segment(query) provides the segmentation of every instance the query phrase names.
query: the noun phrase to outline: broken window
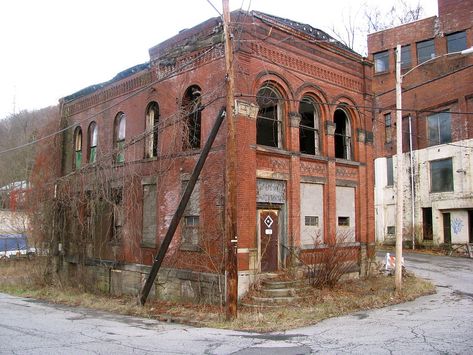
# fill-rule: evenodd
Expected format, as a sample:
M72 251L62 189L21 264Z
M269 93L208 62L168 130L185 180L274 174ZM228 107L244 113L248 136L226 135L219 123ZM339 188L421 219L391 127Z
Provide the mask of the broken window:
M392 142L392 122L391 113L388 113L384 115L385 127L385 143L389 143Z
M98 131L96 122L91 122L88 129L88 159L89 163L94 163L96 160L98 136Z
M146 122L145 157L146 158L156 157L158 153L158 133L159 111L159 105L155 102L151 102L148 106L146 113Z
M352 159L351 148L351 130L350 121L346 112L342 109L336 109L334 116L334 122L336 127L334 140L335 142L335 157L348 160Z
M417 48L417 58L418 64L420 64L426 61L435 57L435 50L434 41L433 39L425 41L419 42L416 44Z
M181 249L188 250L197 250L199 244L200 222L200 182L197 182L194 188L185 210L184 213L182 227L182 240ZM188 180L182 181L182 195L187 187L188 181Z
M257 144L273 147L282 148L282 143L283 137L282 132L283 128L282 123L282 97L276 89L269 85L265 85L258 91L257 98L257 102L259 108L256 125L257 127Z
M434 145L443 144L451 142L451 117L449 111L444 111L446 112L441 112L428 116L428 132L429 142L428 142L430 146Z
M156 215L157 207L156 184L147 184L143 186L143 219L142 242L142 246L153 247L156 245Z
M389 52L387 51L382 51L384 52L375 53L374 56L375 73L379 73L386 72L389 70Z
M346 216L339 216L338 219L338 226L350 226L350 218Z
M309 97L304 97L300 103L299 110L301 117L299 133L300 147L300 152L305 154L318 155L320 154L319 149L319 114L314 101Z
M110 241L116 243L120 241L122 237L123 228L124 224L124 219L123 202L122 204L123 196L123 191L121 187L117 188L112 188L111 191L112 215L111 231L110 236Z
M430 163L431 192L439 192L452 191L454 190L453 181L453 173L452 158L444 159L429 162Z
M125 143L126 121L126 117L124 113L119 113L116 117L115 121L114 138L115 143L114 145L116 150L115 157L115 163L124 163L125 159L125 154L124 149Z
M447 52L450 53L459 52L467 48L466 36L466 32L465 31L461 31L461 32L452 33L447 35Z
M185 116L186 116L185 121L185 129L183 149L199 149L201 145L201 112L203 108L201 101L201 89L197 86L190 86L186 91L183 101L183 108Z
M82 131L80 127L77 127L74 132L74 160L73 158L74 165L74 169L78 169L81 167L82 157Z

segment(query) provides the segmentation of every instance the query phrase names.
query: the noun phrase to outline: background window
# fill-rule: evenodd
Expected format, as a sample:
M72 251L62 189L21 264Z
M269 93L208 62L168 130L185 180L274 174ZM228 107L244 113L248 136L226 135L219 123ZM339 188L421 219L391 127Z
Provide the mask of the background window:
M387 51L382 51L384 52L375 53L374 55L375 73L385 72L389 70L389 52Z
M431 40L423 41L417 43L417 58L418 64L420 64L426 61L435 57L435 50L434 43L433 39Z
M259 108L257 119L257 144L273 147L282 148L282 102L280 93L277 90L270 86L265 86L259 90L257 96L257 101Z
M459 32L447 35L447 49L448 53L458 52L463 50L467 48L466 37L466 31L461 31L463 32Z
M411 47L410 45L406 45L401 47L401 68L409 68L411 65Z
M430 162L431 174L431 192L436 192L453 191L454 188L453 183L453 173L452 158L447 158L449 159L438 160Z
M450 112L446 111L447 112L441 112L428 116L428 133L429 145L435 145L447 143L451 142L451 119Z

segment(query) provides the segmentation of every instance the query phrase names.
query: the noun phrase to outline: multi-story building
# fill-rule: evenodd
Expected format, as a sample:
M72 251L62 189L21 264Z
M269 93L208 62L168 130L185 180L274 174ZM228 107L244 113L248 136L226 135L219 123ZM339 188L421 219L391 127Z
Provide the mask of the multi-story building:
M376 238L379 243L395 237L396 203L396 99L395 86L396 82L395 47L401 45L403 161L404 165L404 237L409 240L415 236L419 242L438 245L444 243L464 244L473 241L473 57L460 53L473 46L473 0L438 0L438 15L368 35L368 47L370 59L374 61L373 74L373 84L375 115L374 129L375 137L375 198Z
M246 290L256 273L279 271L287 266L293 251L300 260L343 238L344 247L356 250L360 270L374 244L373 201L373 135L371 131L371 63L320 30L307 25L257 12L233 12L232 18L235 76L235 116L237 148L237 206L238 268L240 295ZM108 82L90 87L62 99L62 117L65 125L73 128L65 133L62 177L57 196L69 193L62 201L70 222L61 241L62 252L70 265L87 259L86 265L94 265L104 287L117 292L137 292L159 248L189 177L226 97L225 84L226 78L221 18L213 18L150 49L149 62L124 71ZM153 291L163 296L187 298L210 297L222 291L224 232L226 127L225 122L217 136L172 244L159 280L166 276L168 282Z

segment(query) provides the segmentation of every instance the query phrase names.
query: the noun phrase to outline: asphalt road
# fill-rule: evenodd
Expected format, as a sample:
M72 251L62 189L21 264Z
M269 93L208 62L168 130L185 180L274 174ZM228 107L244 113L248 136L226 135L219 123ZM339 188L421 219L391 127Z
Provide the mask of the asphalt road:
M366 311L324 321L314 326L294 330L282 333L258 334L202 328L170 324L144 319L116 315L91 310L46 304L38 301L0 294L0 354L7 354L192 354L308 354L312 353L333 354L447 354L473 354L473 259L407 254L405 258L407 269L432 280L438 287L437 294L420 298L415 301L378 310Z

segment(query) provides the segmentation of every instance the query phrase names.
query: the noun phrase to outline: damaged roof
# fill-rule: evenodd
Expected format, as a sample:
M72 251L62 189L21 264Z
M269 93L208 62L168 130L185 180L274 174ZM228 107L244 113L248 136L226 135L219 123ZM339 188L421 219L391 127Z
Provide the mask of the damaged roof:
M81 97L92 93L113 83L128 77L139 72L150 68L150 62L145 63L136 65L120 72L113 78L111 80L97 84L92 85L78 91L68 96L64 97L64 102L66 103L74 100Z
M265 22L282 28L288 30L297 31L306 35L307 35L316 41L320 41L329 43L333 44L338 47L353 53L357 53L347 46L341 42L337 40L325 32L319 29L315 28L310 25L302 23L288 19L279 17L256 11L252 11L251 14L255 17Z

